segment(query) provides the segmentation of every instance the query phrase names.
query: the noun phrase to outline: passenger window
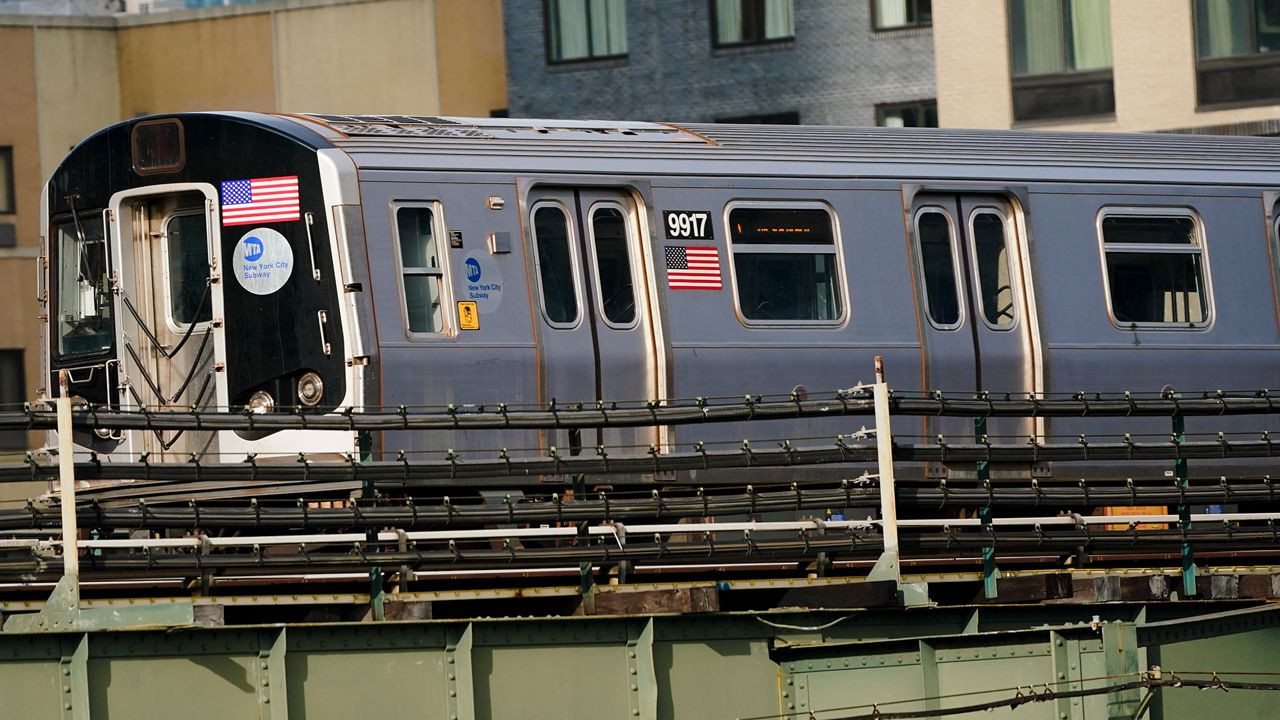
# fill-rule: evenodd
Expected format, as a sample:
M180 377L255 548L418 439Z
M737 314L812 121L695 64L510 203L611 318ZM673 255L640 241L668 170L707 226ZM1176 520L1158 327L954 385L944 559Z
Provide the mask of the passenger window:
M607 323L616 326L629 326L636 320L633 273L629 255L627 234L624 214L617 206L598 206L592 211L591 226L597 265L597 277L603 314Z
M729 212L732 260L740 312L747 321L791 321L838 322L843 316L842 288L832 216L826 208L782 208L736 207Z
M926 298L930 319L935 325L945 329L958 327L960 323L960 310L950 217L940 209L928 208L921 211L916 218L916 231L919 240Z
M165 223L165 251L167 258L168 289L170 316L175 324L184 326L194 323L211 321L212 315L211 300L207 291L210 274L204 211L172 215Z
M552 326L568 327L577 323L579 310L570 243L570 234L568 220L563 209L559 205L546 204L535 207L533 221L535 242L538 264L538 281L540 286L544 316Z
M1015 320L1015 303L1009 268L1005 218L1001 214L989 209L980 209L971 216L971 234L980 294L979 298L984 319L990 325L997 328L1007 328L1012 326Z
M1164 324L1199 326L1207 323L1209 312L1208 297L1204 279L1202 247L1196 222L1191 215L1171 215L1166 211L1159 214L1126 211L1104 214L1101 226L1111 312L1119 325Z
M443 333L447 330L443 316L443 292L444 274L439 255L432 209L424 207L400 207L396 215L407 323L410 333Z

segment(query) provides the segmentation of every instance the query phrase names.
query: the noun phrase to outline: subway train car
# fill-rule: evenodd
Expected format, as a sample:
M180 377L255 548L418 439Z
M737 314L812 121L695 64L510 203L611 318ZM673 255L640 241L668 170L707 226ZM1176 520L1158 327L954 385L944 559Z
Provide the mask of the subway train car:
M1277 199L1280 195L1280 146L1272 139L1148 135L554 121L441 117L192 113L129 120L102 130L73 148L44 188L41 269L47 395L56 393L58 371L69 370L73 395L107 407L247 408L254 412L325 412L404 405L535 404L801 393L816 396L872 379L873 357L884 356L890 386L900 391L1048 393L1280 388L1280 305L1277 301ZM365 449L354 433L312 431L85 434L75 440L104 459L243 458L245 453L392 456L399 452L606 445L617 450L779 436L828 438L857 428L848 418L799 423L604 430L576 440L559 433L386 433ZM1079 420L993 419L990 434L1018 438L1081 433ZM901 418L897 434L972 436L972 424L959 418ZM1091 421L1088 431L1168 433L1168 420ZM1259 429L1257 419L1189 419L1188 430Z

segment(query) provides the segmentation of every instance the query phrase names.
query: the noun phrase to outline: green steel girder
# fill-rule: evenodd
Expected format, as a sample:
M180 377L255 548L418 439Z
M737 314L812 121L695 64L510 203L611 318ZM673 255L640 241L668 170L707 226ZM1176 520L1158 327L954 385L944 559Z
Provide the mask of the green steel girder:
M0 635L0 693L5 717L141 717L161 715L198 718L255 717L266 720L394 716L482 720L501 717L636 718L791 716L827 720L873 704L880 710L942 710L958 703L957 692L999 691L968 700L1011 697L1010 687L1042 696L1046 685L1061 690L1088 690L1160 663L1167 671L1236 673L1273 669L1273 649L1280 640L1280 607L1195 603L1176 604L906 609L846 613L811 611L624 617L387 622L309 625L88 630ZM1163 689L1153 697L1154 711L1167 720L1213 711L1226 718L1280 716L1280 693ZM1130 717L1141 697L1140 691L1079 698L1049 698L1020 707L1012 718L1088 719Z

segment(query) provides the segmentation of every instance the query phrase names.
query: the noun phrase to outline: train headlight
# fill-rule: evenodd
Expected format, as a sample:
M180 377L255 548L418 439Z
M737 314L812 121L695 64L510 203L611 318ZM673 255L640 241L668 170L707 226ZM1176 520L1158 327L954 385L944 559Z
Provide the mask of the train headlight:
M313 407L320 403L324 394L324 385L320 376L314 372L306 372L299 380L297 386L297 395L300 402L307 407Z
M249 398L247 407L250 412L257 414L264 414L272 412L275 406L275 402L271 395L265 391L260 390L254 392Z

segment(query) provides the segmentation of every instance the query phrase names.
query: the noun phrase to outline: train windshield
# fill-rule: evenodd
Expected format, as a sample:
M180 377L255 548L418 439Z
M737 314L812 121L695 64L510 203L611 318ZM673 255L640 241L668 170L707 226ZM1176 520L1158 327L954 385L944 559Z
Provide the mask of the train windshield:
M59 355L63 357L96 354L112 348L114 334L112 300L104 222L100 215L93 214L63 221L56 226L57 258L59 267L57 289L57 330Z

